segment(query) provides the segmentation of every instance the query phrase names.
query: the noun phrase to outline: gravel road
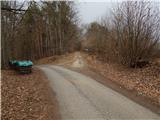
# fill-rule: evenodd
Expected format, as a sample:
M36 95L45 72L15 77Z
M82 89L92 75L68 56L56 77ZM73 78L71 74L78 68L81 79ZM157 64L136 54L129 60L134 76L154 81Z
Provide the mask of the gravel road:
M154 113L140 105L134 102L122 95L116 92L109 88L108 88L94 80L84 75L67 69L59 66L47 65L43 65L43 66L38 67L44 71L50 81L50 84L52 88L53 86L53 91L55 91L59 105L60 112L62 120L94 120L125 120L159 120L160 116Z

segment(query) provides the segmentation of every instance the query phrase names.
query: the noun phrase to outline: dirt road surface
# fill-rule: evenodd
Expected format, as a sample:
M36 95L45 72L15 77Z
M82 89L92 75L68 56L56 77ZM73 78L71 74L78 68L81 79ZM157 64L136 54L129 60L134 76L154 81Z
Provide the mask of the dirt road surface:
M113 120L118 119L118 120L122 119L129 120L159 120L160 116L154 113L140 105L134 102L122 95L103 85L92 79L91 78L84 75L67 69L59 66L49 65L43 65L38 67L43 70L50 81L50 84L53 89L56 93L57 99L59 103L60 111L61 116L62 120L79 120L83 119L88 120L94 119L95 120ZM82 63L78 61L78 62L74 63L74 67L77 64Z

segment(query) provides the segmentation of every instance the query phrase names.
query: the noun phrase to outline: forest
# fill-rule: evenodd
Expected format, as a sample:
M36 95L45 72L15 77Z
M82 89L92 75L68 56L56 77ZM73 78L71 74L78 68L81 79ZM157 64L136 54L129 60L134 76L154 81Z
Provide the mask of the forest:
M24 59L36 60L45 57L56 55L60 55L75 50L77 45L79 41L80 34L78 26L78 18L76 10L73 2L57 1L40 1L42 2L28 1L21 2L13 1L1 1L1 28L2 34L1 38L2 46L1 50L2 56L1 62L2 68L6 68L8 65L8 61L17 59L18 60L26 60Z
M1 89L2 93L1 98L2 110L1 115L2 120L92 120L109 120L113 119L122 120L140 119L149 120L160 120L160 42L160 2L154 2L151 0L119 0L111 8L107 7L113 2L95 3L88 2L52 0L50 1L44 0L17 0L9 1L5 0L0 2L1 4ZM85 13L89 19L96 17L97 13L103 12L102 6L106 6L109 14L105 14L90 22L86 23L81 18L83 7ZM91 10L87 9L90 5Z
M112 14L109 16L102 16L102 19L98 22L96 21L87 25L84 27L80 27L80 19L74 2L58 1L42 1L38 2L32 1L25 2L9 1L2 1L1 4L2 17L1 18L2 38L1 36L2 46L1 52L2 54L2 61L1 59L2 68L6 68L8 65L8 61L16 59L19 60L28 59L35 60L46 57L50 56L59 55L78 50L87 48L93 53L97 53L105 61L110 61L117 62L124 65L131 67L135 67L137 66L141 67L150 62L155 56L159 56L160 22L160 15L159 8L154 6L152 2L136 1L127 2L123 2L119 4L112 10ZM85 33L81 32L85 30Z
M104 16L100 22L94 22L90 24L86 27L87 31L85 35L84 46L90 48L91 52L95 52L101 57L103 61L108 61L117 62L123 65L130 67L142 67L147 64L151 61L156 57L160 56L160 50L159 52L160 46L160 31L160 13L159 8L154 6L152 2L136 1L127 1L117 5L112 11L113 11L111 16Z

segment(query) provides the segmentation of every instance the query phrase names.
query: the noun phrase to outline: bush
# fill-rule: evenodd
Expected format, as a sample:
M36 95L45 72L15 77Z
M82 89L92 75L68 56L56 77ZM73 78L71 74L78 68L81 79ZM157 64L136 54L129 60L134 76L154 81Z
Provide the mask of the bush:
M147 64L149 60L153 57L154 50L156 50L157 42L158 44L160 34L159 33L160 28L159 15L158 10L155 10L150 2L146 2L140 1L141 2L133 1L129 1L127 2L122 2L122 3L117 9L114 13L114 18L113 20L114 24L114 28L116 32L116 38L115 40L117 52L117 56L122 64L126 65L130 67L141 67L146 64Z

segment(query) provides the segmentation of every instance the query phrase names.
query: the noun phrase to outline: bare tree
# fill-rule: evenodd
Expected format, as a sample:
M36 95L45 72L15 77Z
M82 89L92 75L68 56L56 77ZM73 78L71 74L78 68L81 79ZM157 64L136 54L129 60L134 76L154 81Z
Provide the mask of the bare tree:
M58 1L40 1L42 2L29 1L27 9L23 9L22 7L24 3L21 3L20 7L16 6L16 1L2 1L2 8L1 6L2 14L1 22L2 24L2 68L4 68L8 65L8 61L14 59L28 59L35 60L44 57L52 56L58 54L64 54L74 49L74 47L77 43L79 34L79 29L76 21L77 17L77 13L74 8L74 2Z
M152 56L153 55L153 51L155 48L160 36L159 32L160 28L160 23L159 14L152 6L151 2L135 1L129 1L127 2L122 2L122 3L117 9L114 14L114 21L115 29L117 36L116 41L118 56L120 60L121 63L127 65L131 67L135 67L138 65L140 61L144 61L147 63Z

